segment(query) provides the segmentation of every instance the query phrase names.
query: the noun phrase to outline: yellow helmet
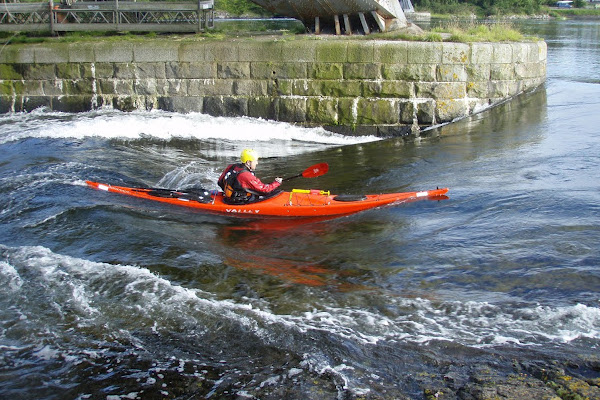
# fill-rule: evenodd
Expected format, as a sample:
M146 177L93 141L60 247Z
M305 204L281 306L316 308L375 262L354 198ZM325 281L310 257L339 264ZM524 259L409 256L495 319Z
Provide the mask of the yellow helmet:
M244 149L241 154L240 158L242 163L246 163L248 161L258 161L258 155L255 150L251 149Z

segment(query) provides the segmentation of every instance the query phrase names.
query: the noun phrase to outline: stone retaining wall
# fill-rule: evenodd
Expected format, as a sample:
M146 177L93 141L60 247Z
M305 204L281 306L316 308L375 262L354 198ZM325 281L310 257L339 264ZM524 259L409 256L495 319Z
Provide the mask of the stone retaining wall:
M159 39L130 42L65 43L5 46L0 52L0 112L27 111L43 106L56 110L76 112L107 106L123 110L144 109L160 109L182 112L201 112L216 116L248 116L311 125L323 125L346 133L404 134L417 128L447 122L466 116L542 84L546 77L546 42L508 43L438 43L376 40L317 36L289 38L245 38L233 40L177 40Z

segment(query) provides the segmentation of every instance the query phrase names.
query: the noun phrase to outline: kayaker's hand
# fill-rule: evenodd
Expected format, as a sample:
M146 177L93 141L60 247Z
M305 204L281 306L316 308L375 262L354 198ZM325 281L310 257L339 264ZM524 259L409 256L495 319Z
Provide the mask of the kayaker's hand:
M283 180L281 177L276 177L275 180L277 183L281 184Z

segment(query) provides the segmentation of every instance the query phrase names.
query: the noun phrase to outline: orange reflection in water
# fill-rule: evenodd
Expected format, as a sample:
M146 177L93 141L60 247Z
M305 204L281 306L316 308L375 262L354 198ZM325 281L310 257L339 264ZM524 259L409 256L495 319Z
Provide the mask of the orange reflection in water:
M330 224L322 223L329 220L342 218L345 216L328 216L330 217L244 219L235 224L224 226L219 233L225 248L231 250L225 259L225 263L238 269L267 274L278 278L289 283L312 286L331 286L343 291L364 290L371 289L364 285L352 284L339 279L353 274L349 271L340 272L337 268L327 266L322 263L308 260L310 253L305 256L303 260L297 260L298 254L287 255L279 258L270 247L274 245L281 249L281 243L285 243L286 238L292 238L303 236L314 238L331 232ZM429 200L444 200L449 198L445 195L425 198ZM259 255L266 250L275 255ZM410 199L401 203L417 201L422 199Z
M312 286L324 286L332 283L331 280L335 272L323 267L316 263L305 262L292 260L279 259L271 257L251 255L243 259L237 259L229 258L225 260L227 264L239 269L248 270L255 272L259 271L279 278L283 280L291 283Z
M315 262L292 259L297 255L292 255L291 259L262 254L266 249L270 253L273 245L281 248L281 243L285 243L286 238L294 238L300 236L317 236L328 231L325 225L317 223L330 218L297 218L291 219L269 218L267 219L259 219L245 220L238 224L223 227L220 233L223 244L230 249L232 254L225 259L226 264L239 269L268 274L279 278L289 283L313 286L324 286L330 284L337 272Z

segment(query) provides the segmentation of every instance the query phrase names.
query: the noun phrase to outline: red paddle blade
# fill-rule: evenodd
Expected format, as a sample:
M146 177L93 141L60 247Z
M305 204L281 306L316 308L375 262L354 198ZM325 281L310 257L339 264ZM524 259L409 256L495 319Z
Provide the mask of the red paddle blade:
M329 167L327 163L320 163L309 167L305 170L302 173L302 177L307 178L312 178L317 177L323 175L328 171Z

